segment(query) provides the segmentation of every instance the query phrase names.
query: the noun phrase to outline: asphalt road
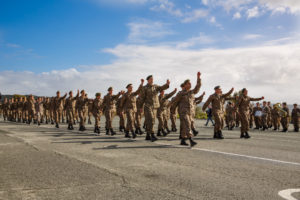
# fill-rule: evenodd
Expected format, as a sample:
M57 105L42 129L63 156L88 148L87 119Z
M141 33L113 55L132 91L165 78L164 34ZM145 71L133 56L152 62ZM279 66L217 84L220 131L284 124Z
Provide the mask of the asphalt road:
M36 126L0 121L0 199L51 199L55 200L94 199L223 199L265 199L283 199L277 192L288 189L300 189L300 133L285 133L268 131L264 132L251 131L252 138L248 140L239 138L239 130L229 131L224 130L225 140L212 140L212 127L205 127L203 121L196 121L196 126L200 134L194 139L199 143L193 148L179 146L178 133L173 133L153 143L144 140L144 136L139 136L135 139L125 139L123 134L119 133L115 137L105 136L103 129L100 136L93 136L93 126L89 124L87 131L83 133L76 130L72 131L66 130L66 125L61 125L60 129L56 129L53 125ZM300 199L300 192L292 193L293 199ZM117 131L117 117L114 123Z

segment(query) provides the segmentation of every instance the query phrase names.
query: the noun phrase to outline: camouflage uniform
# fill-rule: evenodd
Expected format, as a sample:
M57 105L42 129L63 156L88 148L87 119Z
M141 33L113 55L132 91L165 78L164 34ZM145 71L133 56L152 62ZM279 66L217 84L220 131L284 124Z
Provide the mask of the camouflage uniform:
M261 107L257 107L257 106L253 108L253 112L254 120L256 128L254 129L259 129L262 125L261 120L261 116L256 116L256 114L259 110L260 111L262 112L262 108Z
M268 121L270 110L268 106L266 105L267 106L263 106L262 109L263 114L261 119L262 121L263 130L268 129L269 125L268 127Z
M272 123L274 127L274 130L279 130L280 122L280 115L279 111L275 108L274 107L271 111L272 119Z
M282 116L281 119L281 123L283 128L283 132L289 131L288 130L290 119L290 117L289 108L285 107L281 108L288 114L286 116Z
M76 99L77 99L79 95L78 93L76 97L70 97L70 96L66 99L65 104L66 113L67 117L68 125L68 129L72 130L73 128L73 124L75 121L75 113Z
M88 109L88 103L89 99L88 98L84 96L81 96L76 98L76 107L78 111L78 113L80 120L80 129L78 130L83 131L85 130L85 125Z
M36 113L35 108L35 101L34 99L30 99L30 97L27 101L27 105L28 117L28 122L26 123L30 124L32 121L32 119L34 119Z
M141 100L140 95L137 99L136 103L137 109L136 113L135 114L135 123L136 133L143 134L142 130L141 129L141 122L144 108L143 107L141 104Z
M95 121L95 127L94 132L99 134L100 132L100 122L99 124L101 116L101 115L103 108L103 101L100 97L100 99L95 98L93 101L92 106L92 113L94 117Z
M119 129L122 133L123 130L125 130L125 114L122 109L121 107L121 103L122 97L119 97L116 103L116 110L117 114L119 117L120 118L119 123Z
M299 122L300 112L300 108L293 108L291 115L293 124L294 126L294 130L295 132L299 132Z
M115 104L119 97L120 97L121 93L120 93L116 95L110 95L109 93L105 96L104 97L103 103L104 105L104 110L106 121L106 127L105 125L106 130L106 134L108 134L110 130L112 135L116 133L113 131L112 124L113 117L115 110Z
M64 107L63 104L63 100L66 98L67 94L66 94L62 97L56 97L53 99L54 103L54 110L55 120L56 126L58 129L58 125L62 117L63 107Z

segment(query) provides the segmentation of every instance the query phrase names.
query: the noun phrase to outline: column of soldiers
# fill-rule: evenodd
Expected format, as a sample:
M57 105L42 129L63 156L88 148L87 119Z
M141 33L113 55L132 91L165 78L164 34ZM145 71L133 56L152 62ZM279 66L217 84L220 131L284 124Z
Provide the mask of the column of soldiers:
M112 86L108 88L108 92L102 100L101 93L96 93L95 99L88 99L87 95L84 90L80 92L74 97L72 91L61 97L58 90L55 97L38 97L36 100L32 94L27 97L13 98L9 99L5 98L1 105L0 113L3 115L4 120L29 124L34 123L39 125L42 123L49 124L47 123L55 124L56 129L66 120L69 130L73 130L76 123L79 123L79 131L85 131L86 120L91 125L93 116L95 122L94 129L94 134L100 134L100 119L103 114L106 120L105 125L106 135L115 135L116 133L112 126L112 122L115 115L120 117L119 132L124 132L126 138L136 138L138 134L142 135L142 116L145 115L144 126L146 134L145 139L154 142L159 137L168 135L172 131L177 133L176 120L179 116L180 122L179 132L180 132L180 145L189 145L185 142L189 140L192 147L197 144L192 138L198 134L194 122L196 106L202 102L205 92L198 97L194 96L199 93L201 86L201 73L198 71L196 84L193 90L190 80L185 80L181 85L181 91L177 92L176 87L170 94L165 94L165 90L169 88L170 82L168 79L165 84L161 86L154 84L154 79L152 75L147 77L147 83L145 86L143 78L137 90L133 92L133 84L126 85L127 92L121 91L114 95ZM254 101L261 101L265 97L257 98L252 98L248 96L248 92L245 87L238 96L232 98L233 88L224 95L220 86L216 86L214 94L210 95L202 107L204 112L207 107L211 107L213 117L215 121L213 138L218 139L225 139L222 131L226 123L228 130L232 130L241 124L241 138L250 138L249 132L249 128L260 129L263 131L273 127L276 132L282 126L283 132L287 132L290 121L294 124L294 131L299 132L299 122L300 110L295 103L290 117L290 113L286 103L282 103L282 108L277 104L272 106L270 102L263 101L262 105L258 102L255 107L251 102ZM158 121L157 133L154 129L156 117ZM225 110L224 106L226 101L229 101ZM168 124L169 119L171 122L171 131Z

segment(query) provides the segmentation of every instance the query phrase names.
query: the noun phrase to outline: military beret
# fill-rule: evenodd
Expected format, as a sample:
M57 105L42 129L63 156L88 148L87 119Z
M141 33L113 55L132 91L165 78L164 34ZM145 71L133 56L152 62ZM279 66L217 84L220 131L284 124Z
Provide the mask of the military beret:
M285 102L281 103L284 105L287 105L287 103Z
M297 106L298 106L296 103L292 105Z
M95 94L96 98L98 96L101 96L101 92L100 94L99 92Z
M110 91L114 88L110 87L109 86L108 91Z
M213 89L216 90L222 88L219 86L217 86Z
M263 101L263 103L268 103L265 101Z
M128 84L126 87L128 89L131 85L132 87L132 84Z
M71 94L73 92L71 91L68 93Z
M244 92L244 91L248 90L245 88L244 87L241 91L242 91L243 94Z
M184 87L184 83L183 82L180 86L182 89Z
M81 92L80 93L86 92L84 91L86 90L81 90Z
M60 91L55 92L58 93L60 93Z
M184 81L183 85L185 85L189 82L191 81L188 79Z
M148 80L154 76L152 75L150 75L145 79Z

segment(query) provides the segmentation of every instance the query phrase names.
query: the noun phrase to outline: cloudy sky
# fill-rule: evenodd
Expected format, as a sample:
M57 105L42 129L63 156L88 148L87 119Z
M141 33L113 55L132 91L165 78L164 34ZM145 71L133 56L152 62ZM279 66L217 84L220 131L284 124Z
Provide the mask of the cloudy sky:
M129 82L137 86L140 79L152 73L156 83L163 84L168 77L171 82L171 89L178 87L181 82L187 78L195 82L197 70L202 72L202 90L209 94L213 92L213 87L220 84L225 91L233 87L237 89L248 87L250 96L264 96L273 102L288 101L289 103L300 102L300 0L192 0L186 1L176 0L28 0L2 0L0 8L0 91L5 94L19 94L54 95L57 89L63 92L71 90L86 89L91 97L97 91L104 93L109 86L114 86L115 91L123 89Z

